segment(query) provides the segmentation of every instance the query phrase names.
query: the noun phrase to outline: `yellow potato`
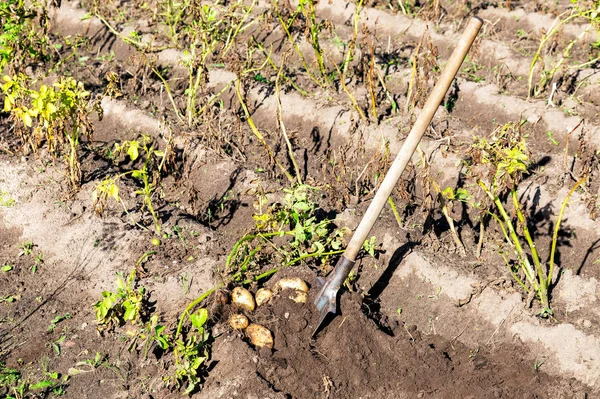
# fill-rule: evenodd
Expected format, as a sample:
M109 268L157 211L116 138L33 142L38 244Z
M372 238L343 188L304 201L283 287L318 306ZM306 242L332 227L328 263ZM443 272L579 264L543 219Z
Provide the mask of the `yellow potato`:
M229 320L230 326L234 329L238 330L242 330L248 327L249 322L247 317L241 314L235 314L231 316Z
M295 291L294 294L293 294L288 297L294 301L294 302L299 303L306 303L308 298L308 294L306 292L300 291Z
M266 288L262 288L257 291L255 295L256 305L260 306L268 302L272 299L273 295L273 293L270 289Z
M250 312L254 311L256 305L253 297L251 292L241 287L235 287L232 293L232 302L241 308L245 310Z
M292 289L297 291L308 292L309 289L307 284L302 279L295 277L290 278L283 278L276 283L274 289L276 293L282 290L288 289Z
M250 324L246 329L246 334L250 340L253 345L260 348L265 346L269 348L273 348L273 338L270 330L263 326L259 324Z

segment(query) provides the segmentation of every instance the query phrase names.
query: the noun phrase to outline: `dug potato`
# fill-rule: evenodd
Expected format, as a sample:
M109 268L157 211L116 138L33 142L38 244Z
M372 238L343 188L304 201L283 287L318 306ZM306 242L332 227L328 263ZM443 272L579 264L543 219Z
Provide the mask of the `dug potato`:
M242 330L248 327L249 323L249 321L247 317L241 314L234 314L230 317L229 322L231 327L236 330Z
M267 288L262 288L257 291L255 295L256 305L259 306L269 302L272 299L273 295L273 291Z
M253 323L249 325L246 329L246 334L250 340L253 345L260 348L264 347L273 348L273 338L270 330L263 326L262 325Z
M294 294L290 295L289 298L295 302L298 303L306 303L308 299L308 295L306 292L300 291L295 291Z
M309 290L308 285L302 279L295 277L289 278L283 278L276 283L273 290L277 293L278 292L286 289L290 289L307 293Z
M256 306L254 298L251 292L244 288L240 287L235 287L232 293L232 302L241 308L245 310L250 312L254 311Z

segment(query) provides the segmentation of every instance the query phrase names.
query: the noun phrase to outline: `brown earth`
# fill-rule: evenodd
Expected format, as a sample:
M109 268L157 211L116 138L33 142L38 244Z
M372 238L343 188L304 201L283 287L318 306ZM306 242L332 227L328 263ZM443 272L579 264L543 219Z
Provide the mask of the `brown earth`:
M441 107L421 145L431 163L431 174L443 187L464 185L461 166L474 135L487 135L499 124L527 119L533 172L520 189L537 245L546 259L553 227L561 202L579 174L589 173L588 187L573 196L561 228L558 262L562 268L551 293L556 320L537 319L523 291L512 280L497 252L503 240L500 230L490 225L481 257L474 254L480 230L475 213L457 203L451 211L468 254L461 255L438 208L429 207L417 156L392 196L402 216L401 227L388 207L371 233L377 237L377 256L358 259L355 281L341 295L341 312L316 337L312 337L317 315L313 306L314 279L330 267L308 262L250 286L252 292L287 275L300 276L312 285L308 303L298 305L283 294L248 317L273 331L274 349L254 349L244 335L230 329L226 320L235 309L210 297L203 304L210 310L211 353L202 372L203 381L194 398L596 398L600 379L599 231L596 218L600 188L597 75L597 64L565 80L561 76L552 107L542 98L526 101L526 71L542 30L569 2L551 5L538 1L516 5L503 2L441 3L446 12L440 17L425 8L412 18L387 2L371 1L361 17L361 39L376 42L377 66L400 109L405 105L412 54L427 24L442 67L468 15L479 11L487 23L453 89L453 106ZM139 53L109 32L98 18L82 18L88 11L66 2L52 12L54 36L84 34L89 40L76 54L85 60L67 64L50 76L67 73L82 81L101 99L107 70L118 74L122 99L103 98L104 119L95 121L95 139L83 144L83 185L79 193L66 193L63 160L41 154L21 156L8 119L0 114L0 154L0 266L11 265L13 270L0 273L0 361L35 382L54 370L70 378L61 381L67 398L177 398L182 394L163 382L174 371L171 355L131 345L128 325L102 335L96 329L92 307L104 290L114 289L115 272L128 273L145 253L157 252L138 264L139 283L150 292L150 309L172 333L184 306L226 278L225 258L236 241L254 227L253 215L259 192L271 203L282 202L282 190L290 185L269 160L262 145L248 128L233 89L223 92L222 108L212 108L203 124L188 130L178 125L160 81L149 72ZM304 181L321 189L317 205L339 226L355 228L414 119L414 112L395 112L385 96L379 95L378 121L362 121L341 89L322 89L298 72L296 83L312 94L305 97L286 85L281 95L284 122ZM136 197L123 196L130 214L124 213L120 204L109 204L103 219L94 214L91 193L98 181L120 170L102 154L115 142L149 134L159 143L166 136L165 119L174 130L181 169L164 179L157 201L163 232L158 250L149 241L157 235L138 226L153 224ZM245 90L254 121L290 173L295 173L279 133L273 83L277 70L264 72L268 82L249 78ZM118 30L132 29L164 41L147 9L121 6L122 16L111 1L102 11L119 21ZM340 38L349 39L354 3L320 2L317 14L330 20ZM280 63L286 35L266 23L243 33L244 41L253 35L276 48L272 59ZM236 77L237 59L224 66L210 67L203 98L207 98ZM184 87L179 48L155 54L158 64L172 67L171 86L180 98ZM364 111L370 106L366 82L358 73L347 82ZM323 32L326 51L338 62L343 55L330 32ZM564 45L584 28L574 23L559 39ZM589 55L583 47L572 55L580 63ZM298 58L288 62L291 71L302 70ZM137 188L135 180L126 180L121 191ZM299 38L312 66L311 46ZM22 254L25 242L32 242L32 254ZM7 386L0 386L0 397L8 396ZM69 314L52 328L52 319ZM278 265L262 264L257 273ZM269 6L261 3L256 16ZM365 60L357 56L354 67Z

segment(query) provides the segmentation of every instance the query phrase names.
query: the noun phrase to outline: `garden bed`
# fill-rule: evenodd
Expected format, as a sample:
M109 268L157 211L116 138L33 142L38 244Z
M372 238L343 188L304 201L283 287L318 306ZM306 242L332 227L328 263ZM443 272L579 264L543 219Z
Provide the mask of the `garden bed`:
M7 62L3 74L25 73L23 93L0 119L0 397L142 398L193 397L260 398L465 398L502 397L587 398L600 393L599 241L600 147L597 26L585 18L593 2L578 1L580 15L555 32L536 65L531 63L540 44L541 31L570 16L571 2L517 6L504 2L473 2L471 8L440 1L415 4L318 2L314 14L291 5L247 1L183 7L167 0L135 4L64 3L31 21L43 31L52 51L39 60L30 52ZM471 15L478 14L486 20L482 31L373 231L341 293L341 313L316 335L316 277L328 275L349 240ZM524 244L529 233L547 274L553 240L557 247L547 309L526 281L498 208L479 190L499 162L477 162L481 153L502 145L503 134L526 143L520 170L497 197L505 206L530 263L536 255ZM91 134L70 119L61 125L45 124L39 111L30 124L14 110L56 82L70 76L88 91L76 116ZM230 301L232 289L242 286L255 294L260 287L272 288L282 277L301 277L309 286L307 303L295 303L284 291L253 311L243 311ZM273 347L253 345L247 334L230 326L229 317L239 312L272 331ZM77 164L69 163L69 140L55 141L46 132L78 131ZM528 222L518 224L510 188ZM190 17L202 25L193 30Z

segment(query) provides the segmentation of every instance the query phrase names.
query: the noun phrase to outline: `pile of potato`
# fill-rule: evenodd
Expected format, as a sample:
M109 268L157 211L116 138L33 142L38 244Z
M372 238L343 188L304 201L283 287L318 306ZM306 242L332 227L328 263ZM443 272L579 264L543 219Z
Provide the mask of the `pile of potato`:
M257 306L261 306L270 302L274 296L285 290L291 290L289 298L298 303L306 303L308 296L308 285L301 278L283 278L274 285L273 290L266 288L259 289L254 296L251 292L244 288L240 287L236 287L233 291L231 297L232 302L245 312L253 312ZM244 330L253 345L260 348L264 347L273 348L273 337L271 331L262 325L255 323L250 324L248 319L244 314L238 313L231 316L229 320L230 326L236 330Z

